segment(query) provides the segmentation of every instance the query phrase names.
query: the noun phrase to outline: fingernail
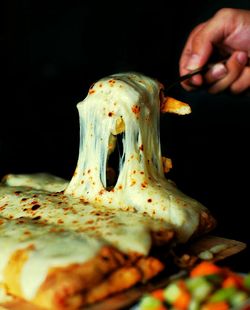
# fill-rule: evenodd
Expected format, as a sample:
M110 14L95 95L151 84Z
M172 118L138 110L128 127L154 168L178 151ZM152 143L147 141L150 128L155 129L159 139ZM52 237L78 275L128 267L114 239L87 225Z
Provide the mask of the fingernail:
M227 73L227 69L226 68L223 64L219 63L217 64L215 64L211 69L211 75L216 79L220 79L224 77Z
M198 68L199 66L200 60L200 56L197 54L192 54L190 59L186 67L186 69L190 70L194 70Z
M247 53L243 52L238 52L237 56L236 57L237 60L239 64L244 65L247 63L248 57Z

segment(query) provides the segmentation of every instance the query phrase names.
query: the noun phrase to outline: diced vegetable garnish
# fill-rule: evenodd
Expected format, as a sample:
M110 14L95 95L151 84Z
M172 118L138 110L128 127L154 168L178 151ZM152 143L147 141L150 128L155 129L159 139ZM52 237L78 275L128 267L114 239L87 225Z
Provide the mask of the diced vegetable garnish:
M213 285L207 281L204 277L194 277L196 278L191 278L186 281L187 282L187 286L191 292L195 299L201 301L208 297L211 292L213 288Z
M205 260L212 260L214 256L212 252L208 250L204 250L206 251L201 252L198 256L200 259Z
M188 309L189 304L191 299L191 295L189 291L187 289L184 281L179 281L178 284L180 289L180 293L179 295L173 303L174 307L174 308L184 310Z
M143 310L159 310L162 305L161 301L151 296L147 295L143 297L140 304L140 309Z
M159 289L154 291L151 293L151 297L152 296L157 299L161 301L164 301L164 291L163 289Z
M190 273L190 276L193 277L200 276L204 276L212 274L216 274L220 272L222 270L214 264L210 262L204 261L195 267L193 269Z
M166 301L170 303L174 303L181 293L181 289L178 284L179 283L175 282L170 284L169 284L164 291L164 296Z
M191 310L200 310L200 302L198 300L194 299L193 298L190 302L188 309Z
M227 277L226 277L222 283L222 287L224 288L229 287L234 287L239 288L243 287L243 278L240 276L233 274L232 274Z
M240 291L236 293L230 297L230 301L232 305L232 306L237 307L243 304L249 297L246 292Z
M233 296L236 292L236 288L234 287L229 287L227 288L222 288L216 291L209 299L212 302L229 301L231 296Z
M244 286L248 289L250 289L250 274L249 274L245 276L244 281Z
M202 306L201 310L227 310L229 309L229 305L225 302L210 302L212 303L208 303Z
M172 282L164 288L153 291L150 295L145 295L142 299L139 305L140 310L206 310L228 310L233 308L242 309L244 308L240 308L250 297L250 274L246 275L238 274L227 268L220 267L213 263L208 261L203 261L191 270L188 277Z

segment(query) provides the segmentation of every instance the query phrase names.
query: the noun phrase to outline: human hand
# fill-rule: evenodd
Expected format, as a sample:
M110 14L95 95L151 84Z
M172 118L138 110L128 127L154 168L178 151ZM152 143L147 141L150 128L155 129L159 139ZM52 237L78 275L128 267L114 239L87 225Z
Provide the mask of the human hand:
M216 64L203 76L199 75L194 76L181 84L187 90L191 90L204 84L208 85L210 93L217 93L228 88L234 93L239 93L244 91L250 87L250 10L241 10L237 9L223 8L216 13L211 19L195 27L189 36L181 56L179 66L181 75L187 74L191 71L200 67L207 63L212 55L217 51L223 56L229 56L227 62L223 64L222 63Z

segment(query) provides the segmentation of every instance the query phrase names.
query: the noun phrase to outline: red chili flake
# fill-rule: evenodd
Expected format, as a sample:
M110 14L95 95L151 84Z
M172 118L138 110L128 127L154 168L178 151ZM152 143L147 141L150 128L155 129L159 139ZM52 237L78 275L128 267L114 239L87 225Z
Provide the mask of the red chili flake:
M147 182L146 181L142 183L141 182L141 187L144 188L148 187L147 186Z
M0 225L1 225L5 222L3 220L0 220Z
M38 204L34 204L36 205L33 205L31 209L34 211L40 208L40 205Z
M147 200L150 204L152 201L152 199L150 198Z
M100 88L103 86L101 82L99 85Z
M142 152L144 149L143 143L139 148Z
M57 197L59 193L51 193L50 196Z
M144 175L144 172L142 171L139 173L142 175Z
M123 188L122 185L119 185L118 188L120 190Z
M15 191L14 194L18 196L19 195L23 192L21 191Z
M132 108L132 112L137 115L137 118L140 112L140 107L137 105L133 105Z
M32 220L37 220L41 219L41 216L37 216L37 217L32 218Z
M65 222L61 219L58 219L57 223L59 224L63 224Z
M25 201L29 198L22 198L21 201Z
M104 189L103 189L101 190L100 190L98 194L101 195L105 194L104 193Z
M108 115L110 117L111 117L115 114L113 112L109 112Z
M91 89L89 90L89 94L91 94L95 93L95 90Z
M7 205L6 203L5 205L4 205L0 207L0 211L6 210L5 209Z
M112 85L113 87L113 83L114 84L117 82L113 79L112 79L108 81L111 87Z
M27 235L31 235L31 232L29 231L24 231L24 234Z
M92 220L90 220L85 223L89 224L93 224L95 222Z
M14 217L15 216L11 215L10 214L9 219L13 219Z

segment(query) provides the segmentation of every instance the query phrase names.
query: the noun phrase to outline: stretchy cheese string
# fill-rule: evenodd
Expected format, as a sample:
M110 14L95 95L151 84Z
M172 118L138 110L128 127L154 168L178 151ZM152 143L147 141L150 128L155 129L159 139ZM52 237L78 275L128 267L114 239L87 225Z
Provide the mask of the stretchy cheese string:
M204 208L200 203L185 195L169 182L164 176L161 157L159 126L159 112L160 104L159 100L160 84L155 80L140 74L127 73L114 75L103 79L94 84L86 98L78 104L80 119L80 146L78 164L74 175L65 193L78 197L82 197L92 203L112 208L133 209L139 212L147 213L154 218L161 219L175 227L180 241L186 241L198 227L200 210ZM120 132L119 127L122 121L124 129L123 146L124 153L120 159L120 171L116 185L111 191L106 189L106 172L109 149L110 137Z

